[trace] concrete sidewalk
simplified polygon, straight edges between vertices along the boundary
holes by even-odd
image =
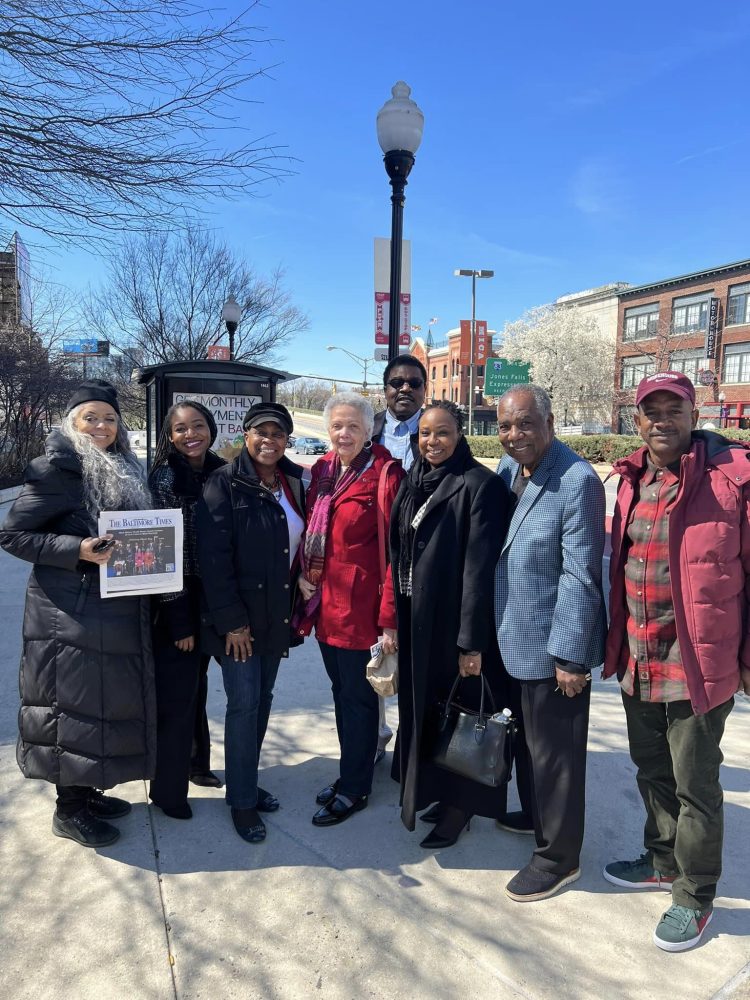
[[[315,792],[336,776],[336,737],[329,688],[315,643],[309,641],[282,664],[262,765],[262,785],[279,795],[283,808],[267,818],[268,838],[262,846],[245,845],[234,833],[221,790],[192,789],[193,821],[174,821],[149,807],[143,782],[117,789],[134,803],[131,815],[118,822],[124,834],[115,846],[95,853],[51,836],[53,787],[21,777],[14,760],[21,611],[28,567],[0,552],[0,600],[5,632],[0,654],[0,925],[1,1000],[170,1000],[299,1000],[303,998],[515,998],[542,1000],[715,1000],[750,996],[750,876],[746,858],[750,780],[747,768],[750,706],[743,698],[730,718],[725,743],[726,836],[725,865],[714,920],[701,947],[679,956],[662,953],[651,944],[652,929],[669,900],[667,894],[621,892],[601,879],[604,862],[640,853],[642,810],[626,748],[622,710],[615,684],[597,682],[592,703],[588,790],[588,822],[580,882],[553,899],[534,904],[513,904],[502,891],[509,877],[528,860],[532,838],[499,832],[489,820],[476,819],[454,848],[431,854],[418,847],[424,829],[410,835],[400,823],[396,787],[389,777],[390,756],[378,767],[370,807],[339,827],[323,831],[311,826]],[[219,670],[211,664],[209,705],[216,771],[222,772],[223,694]]]

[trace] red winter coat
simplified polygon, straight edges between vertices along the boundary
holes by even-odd
[[[372,444],[374,462],[333,502],[327,535],[319,615],[315,624],[317,639],[338,648],[362,650],[367,649],[376,642],[384,627],[397,628],[391,573],[386,573],[386,584],[381,597],[377,518],[377,494],[381,471],[391,455],[383,446]],[[386,522],[385,529],[386,552],[391,508],[404,474],[398,462],[389,469],[385,503]],[[317,495],[319,475],[322,463],[332,458],[334,453],[330,452],[313,466],[306,501],[309,523]],[[300,625],[300,634],[309,634],[312,623],[308,621]]]
[[[729,699],[739,689],[740,667],[750,668],[750,463],[750,448],[708,431],[694,432],[691,451],[681,459],[681,481],[675,502],[670,511],[668,543],[670,576],[679,648],[694,713],[703,714]],[[625,591],[625,537],[627,524],[636,500],[636,487],[647,462],[645,446],[613,466],[621,478],[612,525],[612,552],[610,564],[610,625],[605,656],[604,677],[621,671],[623,646],[627,643],[627,609]]]

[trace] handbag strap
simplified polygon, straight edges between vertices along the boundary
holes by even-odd
[[[386,538],[386,503],[389,469],[399,463],[394,459],[390,459],[383,466],[378,483],[377,498],[377,523],[380,577],[379,593],[382,595],[385,583],[388,564]]]
[[[479,720],[478,725],[485,727],[487,717],[484,712],[485,700],[485,693],[486,691],[492,711],[491,715],[496,713],[496,708],[491,689],[484,673],[480,673],[480,677],[482,682],[481,687],[479,714]],[[453,684],[444,708],[444,719],[447,720],[453,700],[456,695],[460,683],[463,679],[459,671]]]

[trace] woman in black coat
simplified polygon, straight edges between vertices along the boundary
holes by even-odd
[[[284,456],[293,424],[288,410],[278,403],[257,403],[249,409],[243,422],[245,446],[234,462],[214,472],[207,482],[197,508],[196,525],[204,604],[201,635],[204,651],[216,657],[221,664],[227,703],[225,730],[226,798],[237,834],[250,844],[265,840],[266,829],[258,812],[272,812],[280,806],[277,797],[258,786],[258,761],[269,718],[275,680],[281,658],[287,655],[291,642],[291,607],[299,570],[299,548],[306,522],[302,469]]]
[[[82,385],[69,401],[62,427],[48,435],[44,455],[30,462],[23,487],[0,532],[0,543],[6,551],[33,564],[26,595],[20,682],[21,703],[17,760],[25,777],[45,779],[58,787],[53,832],[88,847],[103,847],[118,839],[120,831],[107,820],[128,814],[131,804],[100,792],[130,780],[151,778],[155,767],[156,720],[149,598],[122,596],[100,599],[99,566],[109,561],[114,550],[101,548],[112,536],[96,537],[99,511],[147,509],[152,505],[138,460],[130,449],[113,386],[94,379]]]
[[[428,755],[439,717],[439,703],[446,700],[459,671],[464,677],[485,673],[499,711],[509,701],[495,638],[493,611],[494,573],[510,519],[511,499],[505,483],[474,460],[462,431],[462,415],[454,403],[443,401],[427,406],[419,422],[419,456],[403,483],[393,508],[390,533],[391,561],[398,619],[399,690],[399,730],[392,775],[401,783],[402,820],[413,831],[416,811],[437,800],[438,805],[421,818],[436,823],[434,831],[421,842],[425,848],[453,845],[473,814],[499,818],[505,811],[505,789],[490,789],[435,766]],[[481,682],[474,678],[461,682],[459,694],[464,703],[478,708]]]
[[[166,414],[149,478],[155,508],[183,510],[183,588],[180,592],[161,595],[158,600],[154,636],[158,720],[156,773],[150,788],[150,797],[170,818],[191,819],[192,811],[187,799],[189,779],[202,786],[221,787],[221,782],[210,770],[210,744],[206,714],[207,672],[210,657],[201,651],[200,626],[201,590],[195,523],[195,508],[209,474],[225,464],[224,460],[210,450],[216,438],[217,430],[212,413],[198,401],[174,404]]]

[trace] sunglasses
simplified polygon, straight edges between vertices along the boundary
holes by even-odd
[[[407,384],[411,389],[418,389],[424,385],[424,380],[417,377],[412,377],[410,378],[392,378],[387,383],[388,386],[394,389],[398,389]]]

